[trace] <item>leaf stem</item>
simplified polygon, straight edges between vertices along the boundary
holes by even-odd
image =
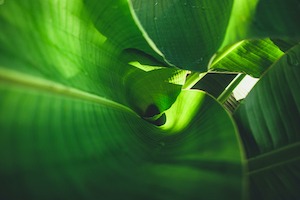
[[[69,97],[83,100],[96,103],[102,105],[119,110],[121,110],[135,114],[137,114],[128,107],[112,100],[90,93],[65,85],[49,80],[22,73],[13,70],[2,68],[0,65],[0,84],[7,83],[17,85],[24,87],[29,87],[29,88],[54,94],[61,95]]]
[[[300,149],[300,142],[297,142],[292,144],[288,144],[288,145],[257,156],[248,159],[248,163],[249,169],[248,175],[254,175],[258,173],[263,173],[269,170],[271,170],[279,166],[285,165],[289,163],[298,162],[300,159],[299,153],[298,153]]]
[[[182,89],[190,89],[200,80],[208,73],[204,73],[192,72],[187,78],[186,82],[183,86]]]
[[[233,80],[227,87],[220,95],[217,99],[219,102],[224,103],[232,93],[232,92],[241,81],[245,78],[246,74],[240,74],[236,76]]]

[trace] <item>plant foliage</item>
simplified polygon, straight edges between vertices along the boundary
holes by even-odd
[[[136,0],[61,0],[57,1],[43,0],[2,0],[0,4],[0,171],[1,182],[0,199],[7,199],[299,199],[300,169],[299,156],[300,76],[300,0],[215,0],[186,0],[182,1]],[[232,91],[245,74],[260,78],[245,100],[235,101]],[[244,74],[235,78],[238,72]]]

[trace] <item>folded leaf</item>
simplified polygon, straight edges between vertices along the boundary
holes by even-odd
[[[129,2],[132,7],[132,12],[135,17],[136,21],[148,41],[157,52],[165,57],[165,60],[178,67],[193,70],[204,71],[210,59],[219,48],[221,46],[229,20],[233,2],[232,0],[214,1],[205,0],[201,1],[192,0],[188,1],[181,1],[177,0],[173,1],[161,1],[151,0],[147,1],[129,0]]]
[[[131,11],[136,21],[148,42],[160,55],[164,56],[166,61],[180,68],[188,69],[202,72],[207,70],[213,55],[224,48],[246,39],[263,39],[271,37],[274,38],[292,38],[299,42],[300,38],[300,30],[299,25],[300,9],[298,0],[290,0],[286,1],[278,0],[274,1],[268,0],[243,0],[235,1],[231,0],[215,1],[203,0],[199,1],[193,0],[182,1],[174,0],[175,1],[162,2],[154,0],[145,1],[133,0],[128,0],[131,7]],[[268,61],[268,58],[262,58]]]
[[[2,183],[0,190],[1,198],[8,199],[169,199],[194,199],[200,197],[221,199],[241,199],[244,194],[243,158],[239,140],[232,119],[218,103],[203,92],[195,91],[180,91],[186,75],[185,71],[162,67],[166,65],[152,50],[145,41],[129,14],[129,8],[126,1],[116,1],[110,4],[105,1],[80,0],[40,1],[27,0],[23,1],[10,0],[0,5],[0,146],[0,175]],[[142,119],[138,114],[149,117],[167,109],[164,122],[156,126]],[[209,115],[210,111],[216,114]]]
[[[240,106],[235,115],[249,159],[249,174],[251,182],[251,191],[253,199],[299,199],[300,195],[298,188],[300,181],[299,171],[300,161],[299,153],[300,147],[299,143],[300,139],[299,131],[300,127],[299,123],[300,115],[300,95],[299,91],[300,83],[300,46],[298,45],[290,50],[277,62],[272,67],[261,79],[252,90]]]
[[[151,50],[139,31],[130,15],[128,4],[122,0],[111,3],[104,1],[83,1],[76,0],[71,3],[67,0],[61,1],[35,1],[29,0],[20,2],[12,0],[0,5],[0,63],[1,67],[12,69],[36,76],[89,92],[131,107],[141,114],[145,113],[148,106],[154,103],[162,112],[170,107],[179,93],[183,82],[168,82],[174,75],[181,80],[185,78],[185,73],[175,69],[161,69],[162,74],[147,72],[127,63],[138,61],[142,64],[163,66],[164,64],[152,56],[144,63],[145,59],[137,60],[135,53],[129,50],[139,48],[144,51]],[[145,92],[132,87],[142,80],[146,86],[151,76],[151,87],[161,88]],[[111,21],[110,15],[122,19]],[[144,99],[148,99],[148,102],[139,103]],[[95,10],[90,10],[92,5]]]
[[[1,94],[0,103],[0,126],[1,130],[0,139],[0,174],[2,182],[1,197],[5,199],[118,199],[193,199],[201,197],[207,199],[241,199],[244,191],[243,170],[241,151],[233,123],[226,111],[213,99],[202,92],[196,91],[183,91],[175,103],[166,113],[166,123],[159,128],[143,120],[128,108],[106,99],[55,83],[34,78],[30,79],[21,75],[13,73],[1,75],[0,90]]]
[[[144,38],[142,33],[136,24],[131,15],[129,6],[126,0],[105,1],[89,0],[84,0],[84,6],[87,10],[87,14],[90,18],[96,29],[101,33],[107,37],[107,43],[113,44],[120,51],[125,51],[134,49],[146,54],[150,55],[156,59],[163,62],[162,57],[156,53],[148,44]],[[137,52],[134,52],[133,56]]]

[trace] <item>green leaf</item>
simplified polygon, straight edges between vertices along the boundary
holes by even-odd
[[[281,51],[285,52],[289,50],[291,48],[298,44],[300,44],[298,43],[300,42],[295,40],[290,38],[288,39],[272,39],[273,43],[277,45],[281,50]]]
[[[299,143],[300,139],[299,131],[300,127],[299,123],[300,115],[300,95],[299,91],[300,83],[300,46],[298,45],[292,49],[272,66],[272,67],[261,79],[244,100],[235,115],[249,159],[249,174],[251,182],[251,190],[253,199],[298,199],[300,195],[298,188],[299,183],[299,172],[300,160],[299,153],[300,147]]]
[[[143,32],[147,40],[158,53],[164,56],[169,63],[181,68],[192,69],[200,71],[204,71],[210,59],[219,48],[223,40],[229,20],[232,4],[233,4],[232,0],[220,1],[210,1],[206,0],[202,1],[191,0],[187,1],[181,1],[177,0],[173,1],[165,1],[165,2],[153,0],[146,1],[130,0],[130,3],[132,7],[132,12],[135,17],[137,23]]]
[[[218,52],[209,69],[209,70],[214,71],[237,72],[244,73],[250,75],[254,77],[259,77],[278,59],[284,54],[272,41],[268,39],[263,40],[245,40],[234,45],[223,48],[221,52]]]
[[[202,92],[196,91],[181,91],[181,86],[185,80],[186,72],[181,70],[161,67],[166,65],[159,56],[155,55],[131,17],[127,2],[122,0],[109,3],[104,0],[69,1],[65,0],[56,1],[10,0],[0,5],[0,156],[1,198],[8,199],[185,199],[205,198],[240,199],[245,195],[243,154],[232,118],[226,112],[214,99]],[[138,115],[149,117],[167,109],[161,116],[166,118],[158,127],[148,122]]]
[[[143,38],[130,15],[128,4],[123,1],[117,1],[112,4],[106,2],[102,4],[97,1],[75,1],[71,4],[65,0],[58,3],[50,1],[33,1],[28,0],[20,2],[14,1],[5,2],[0,8],[0,22],[2,29],[0,33],[0,66],[19,71],[86,91],[134,108],[137,112],[143,115],[149,105],[155,104],[161,112],[170,107],[175,100],[180,91],[183,81],[168,81],[175,75],[180,80],[185,79],[185,73],[174,69],[160,69],[161,73],[147,72],[127,63],[139,61],[141,65],[148,65],[163,66],[164,64],[152,57],[147,57],[145,53],[137,59],[133,50],[139,48],[145,51],[151,49]],[[150,88],[160,88],[147,93],[136,87],[131,87],[141,81],[145,82],[152,77]],[[120,20],[110,21],[109,14],[115,14]],[[138,104],[132,101],[141,102],[143,98],[149,101]],[[90,11],[92,5],[95,10]],[[95,22],[91,19],[99,19]],[[129,40],[130,36],[134,39]]]
[[[1,196],[6,199],[18,199],[22,198],[37,199],[97,199],[101,198],[110,199],[118,199],[122,198],[131,199],[194,199],[200,197],[218,199],[242,199],[244,189],[242,156],[235,128],[231,119],[224,109],[213,99],[199,91],[183,91],[173,105],[166,113],[166,123],[160,127],[155,126],[143,120],[128,108],[103,98],[49,81],[45,81],[40,79],[13,72],[1,71],[0,126],[1,130],[0,139],[0,170],[2,183]]]
[[[249,39],[282,38],[292,38],[299,42],[300,39],[300,30],[299,26],[300,8],[298,0],[290,0],[286,1],[278,0],[274,1],[268,0],[241,0],[237,1],[229,0],[224,1],[194,0],[179,1],[179,0],[164,2],[153,0],[146,1],[132,0],[128,0],[132,8],[131,10],[136,22],[139,26],[148,42],[156,52],[165,57],[166,61],[180,68],[188,69],[202,72],[207,70],[213,56],[216,52],[243,40]],[[251,72],[254,76],[258,76],[257,72]],[[268,57],[263,59],[269,61]]]
[[[143,53],[134,49],[127,49],[121,53],[121,60],[128,64],[132,67],[128,71],[122,78],[122,82],[125,86],[127,101],[129,106],[142,116],[149,117],[161,113],[169,108],[174,102],[181,90],[182,86],[186,82],[187,71],[172,68],[160,67],[165,65],[149,55]],[[154,107],[155,111],[148,110],[152,106]]]
[[[88,15],[92,21],[96,29],[107,37],[107,42],[117,47],[121,51],[126,51],[127,55],[129,50],[135,50],[132,56],[137,53],[136,50],[140,51],[139,53],[147,54],[152,56],[159,61],[163,61],[162,57],[157,54],[148,44],[144,38],[142,32],[138,28],[135,23],[132,17],[128,4],[126,0],[104,1],[89,0],[85,0],[84,5],[87,10]]]
[[[234,3],[230,17],[230,21],[226,32],[226,36],[223,43],[223,47],[224,47],[231,43],[231,44],[243,39],[266,38],[270,37],[273,38],[293,38],[299,40],[299,31],[300,29],[298,25],[299,13],[300,9],[298,0],[289,0],[285,1],[279,0],[254,0],[250,1],[246,0],[239,1],[234,1]]]

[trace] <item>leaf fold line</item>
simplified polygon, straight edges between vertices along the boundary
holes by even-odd
[[[13,70],[6,69],[0,66],[0,83],[8,83],[31,88],[43,91],[46,91],[60,95],[64,95],[65,96],[83,100],[92,102],[103,105],[108,106],[115,109],[125,111],[135,115],[137,115],[132,109],[114,101],[105,98],[100,96],[83,91],[78,89],[48,80],[18,72]]]
[[[255,157],[248,159],[249,173],[248,173],[250,176],[259,173],[263,172],[268,169],[273,168],[292,162],[299,160],[300,160],[300,154],[299,156],[300,146],[300,142],[296,142],[296,143],[277,149],[270,152],[265,153]]]

